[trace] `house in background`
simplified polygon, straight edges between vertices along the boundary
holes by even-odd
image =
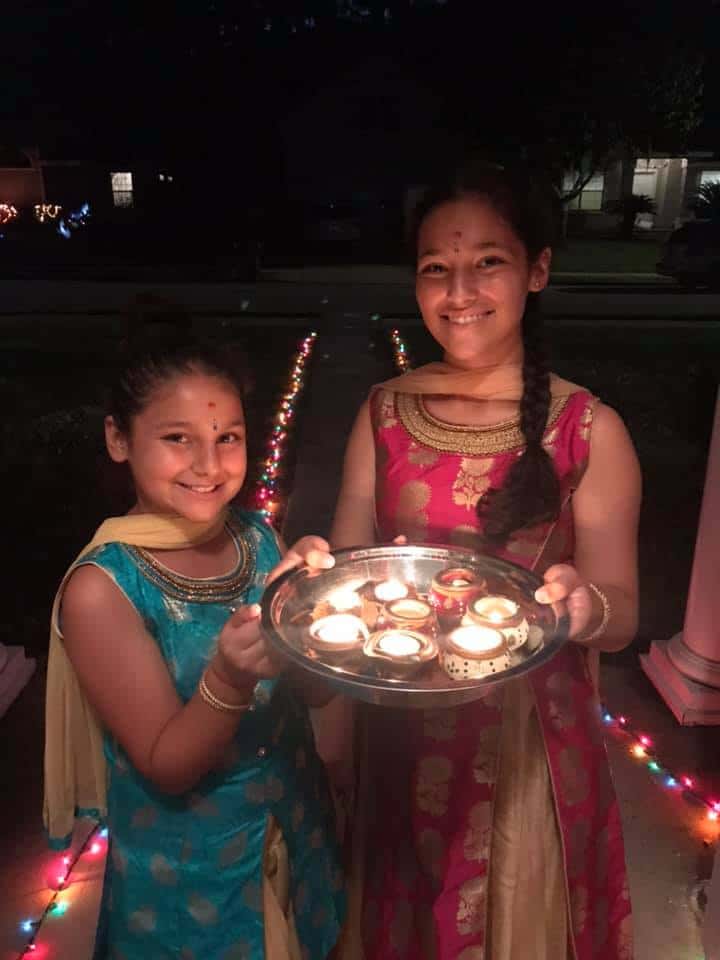
[[[19,209],[45,203],[44,177],[38,148],[21,149],[6,146],[0,148],[0,203]]]
[[[702,184],[713,181],[720,182],[720,160],[713,152],[693,152],[684,157],[662,157],[640,158],[636,160],[632,185],[632,194],[648,196],[655,202],[656,214],[647,217],[644,225],[659,231],[670,231],[694,216],[687,205]],[[569,230],[577,229],[581,224],[583,232],[610,232],[617,224],[617,213],[613,213],[620,202],[622,191],[622,162],[618,159],[608,163],[604,170],[595,174],[582,191],[569,205]],[[565,186],[572,187],[573,177],[569,174]]]

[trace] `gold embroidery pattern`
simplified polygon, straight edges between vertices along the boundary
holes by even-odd
[[[523,447],[524,441],[518,417],[487,427],[471,427],[446,423],[435,418],[427,411],[419,395],[398,393],[392,414],[396,411],[402,424],[415,441],[424,446],[443,452],[459,453],[469,456],[491,455],[511,451]],[[555,425],[567,403],[569,397],[559,397],[551,401],[548,419],[548,428]]]
[[[472,763],[473,776],[476,783],[481,784],[494,784],[496,779],[499,748],[500,725],[486,726],[481,730],[478,736],[478,748]]]
[[[404,484],[399,493],[397,511],[396,524],[409,539],[424,539],[426,529],[428,525],[428,516],[425,510],[430,500],[431,494],[431,489],[428,483],[418,480],[413,480]]]
[[[542,446],[551,458],[554,457],[556,450],[556,446],[559,436],[559,429],[556,425],[545,435]]]
[[[554,728],[558,730],[571,729],[576,725],[576,717],[572,693],[572,682],[566,673],[555,672],[548,678],[546,685],[549,696],[548,709],[550,721]]]
[[[462,458],[452,489],[453,502],[459,506],[463,506],[468,510],[474,510],[480,498],[486,493],[490,486],[489,473],[493,465],[493,460],[482,460]]]
[[[409,447],[407,455],[408,462],[420,466],[431,466],[436,463],[440,455],[438,451],[434,451],[426,447],[420,446],[413,440]]]
[[[441,816],[446,812],[449,794],[449,783],[452,773],[452,764],[450,760],[444,757],[426,757],[420,762],[416,792],[417,807],[433,816]]]
[[[476,877],[467,881],[460,887],[458,908],[456,918],[457,932],[464,935],[479,933],[483,927],[485,911],[485,898],[486,884],[485,877]]]
[[[397,423],[395,407],[395,395],[391,392],[383,390],[378,392],[376,404],[378,425],[379,429],[385,429],[394,427]]]
[[[452,709],[425,710],[423,717],[424,736],[436,741],[452,741],[456,733],[457,716],[456,711]]]
[[[491,802],[487,801],[478,803],[471,809],[468,820],[468,825],[464,839],[464,858],[470,862],[485,862],[488,858],[492,833],[491,828]]]
[[[593,421],[595,404],[596,402],[593,398],[586,406],[583,412],[579,423],[578,430],[579,436],[582,441],[589,441]]]

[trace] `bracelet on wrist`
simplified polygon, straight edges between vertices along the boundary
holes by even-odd
[[[602,616],[600,624],[590,633],[581,637],[582,643],[588,643],[597,639],[605,633],[607,629],[611,615],[611,607],[608,599],[604,592],[592,582],[588,582],[587,587],[599,600],[602,606]]]
[[[207,682],[208,667],[201,676],[198,686],[198,691],[201,698],[206,704],[218,712],[237,713],[247,710],[250,706],[250,700],[248,699],[238,703],[230,703],[220,698],[212,691]]]

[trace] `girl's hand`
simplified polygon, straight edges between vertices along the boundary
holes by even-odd
[[[544,575],[545,585],[536,591],[535,598],[538,602],[550,604],[559,601],[565,601],[570,619],[570,639],[576,639],[586,633],[593,614],[592,594],[574,567],[568,564],[558,564],[550,567]]]
[[[260,628],[260,619],[261,607],[257,604],[240,607],[227,621],[219,636],[217,652],[210,665],[210,669],[225,683],[250,697],[259,679],[275,676],[280,670],[280,664],[270,652]]]
[[[305,536],[290,547],[277,565],[270,572],[266,580],[266,585],[270,584],[282,574],[287,571],[303,565],[307,566],[316,573],[324,570],[331,569],[335,564],[335,559],[330,552],[330,547],[325,539],[315,536]]]

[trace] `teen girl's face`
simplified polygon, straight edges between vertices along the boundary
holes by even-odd
[[[112,460],[129,463],[136,490],[137,504],[133,511],[176,515],[198,522],[210,521],[239,493],[245,478],[247,465],[244,414],[241,400],[234,388],[223,380],[198,373],[180,376],[158,387],[147,405],[134,419],[128,437],[119,431],[110,417],[106,421],[106,441]]]
[[[522,320],[528,291],[538,292],[547,285],[551,255],[550,248],[543,250],[535,262],[530,263],[523,243],[508,223],[482,198],[470,196],[438,206],[426,216],[419,231],[416,294],[421,313],[428,330],[445,351],[445,360],[459,367],[468,368],[518,361],[522,355]]]

